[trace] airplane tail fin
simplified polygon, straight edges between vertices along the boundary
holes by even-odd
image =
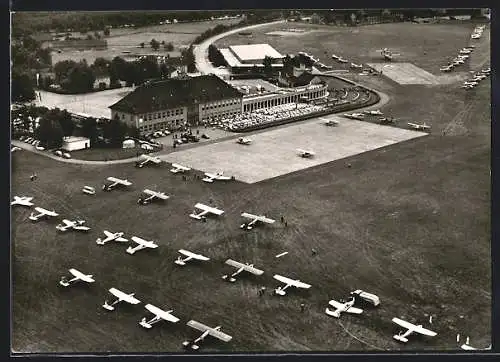
[[[402,337],[402,336],[398,334],[399,335],[394,335],[393,338],[398,341],[405,343],[409,341],[408,340],[406,337]]]

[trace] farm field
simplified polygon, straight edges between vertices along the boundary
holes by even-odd
[[[89,64],[93,63],[96,58],[101,57],[108,59],[112,59],[116,56],[125,57],[128,55],[122,52],[129,52],[140,55],[147,54],[158,54],[158,56],[167,56],[176,57],[180,56],[180,48],[189,46],[194,39],[203,32],[220,24],[227,25],[237,23],[240,19],[230,19],[228,20],[219,20],[199,22],[157,25],[131,29],[127,28],[111,29],[111,35],[106,38],[108,46],[106,50],[90,50],[80,51],[77,49],[72,50],[66,49],[60,53],[56,52],[52,52],[52,60],[53,64],[65,60],[71,60],[78,61],[86,59]],[[158,51],[152,51],[149,43],[153,38],[160,42],[164,41],[167,43],[171,42],[174,46],[174,52],[169,52],[164,50],[162,45]],[[141,42],[145,42],[145,48],[140,47]],[[53,42],[53,47],[57,49],[57,42]],[[78,32],[74,36],[82,36]]]
[[[189,174],[186,180],[169,172],[170,164],[137,170],[132,164],[99,166],[66,164],[26,151],[12,153],[12,195],[34,196],[35,205],[60,212],[60,218],[84,218],[92,229],[89,234],[57,233],[57,219],[33,223],[26,219],[31,210],[16,207],[11,210],[12,251],[12,350],[18,352],[182,352],[181,342],[197,335],[185,324],[190,318],[212,326],[222,325],[222,330],[234,337],[228,344],[209,339],[202,344],[201,352],[395,351],[456,351],[468,335],[472,345],[482,348],[491,344],[491,241],[490,210],[491,112],[490,83],[486,80],[469,93],[455,85],[400,85],[384,76],[364,77],[349,74],[345,77],[387,94],[391,100],[380,109],[397,120],[396,127],[407,128],[406,121],[432,124],[431,134],[251,184],[236,182],[206,184]],[[442,57],[453,56],[470,34],[469,25],[384,24],[372,32],[351,33],[337,27],[339,44],[345,36],[345,57],[355,56],[355,41],[377,47],[386,32],[390,47],[418,47],[437,38],[444,40],[443,47],[423,60],[405,60],[435,75],[431,65],[441,65]],[[330,299],[345,298],[354,288],[377,294],[381,300],[379,308],[366,308],[362,315],[343,315],[338,320],[323,313]],[[271,37],[277,44],[253,34],[255,42],[268,42],[282,52],[300,49],[319,56],[330,38],[315,36]],[[126,246],[118,243],[99,246],[95,242],[104,229],[154,240],[160,245],[157,249],[141,251],[132,257],[125,252]],[[436,338],[411,336],[408,344],[399,344],[391,337],[400,330],[391,320],[395,316],[437,331]],[[175,325],[162,322],[147,331],[138,325],[141,318],[149,315],[144,306],[147,302],[172,312],[182,320]],[[222,280],[221,276],[233,270],[223,263],[228,258],[253,264],[266,272],[260,277],[241,275],[233,285]],[[132,293],[144,303],[135,306],[119,305],[112,313],[101,308],[111,286]],[[72,267],[95,276],[96,283],[61,290],[57,282]],[[288,289],[285,297],[270,295],[278,283],[271,276],[281,274],[313,285],[309,291]],[[203,223],[187,217],[197,201],[224,209],[224,216]],[[278,222],[246,232],[240,229],[242,211],[269,216]],[[179,267],[173,263],[181,247],[211,257],[209,262]],[[137,198],[144,188],[159,189],[172,197],[163,204],[137,205]],[[133,181],[129,190],[101,191],[100,186],[109,175]],[[98,188],[95,198],[80,192],[84,184]],[[269,129],[244,135],[252,138],[273,133]],[[489,59],[489,48],[478,50],[478,58]],[[192,146],[200,151],[219,144]],[[257,291],[264,285],[268,292],[260,298]],[[39,178],[32,183],[29,177],[35,170]],[[285,251],[289,253],[279,259],[274,256]],[[299,123],[312,126],[314,119]],[[458,345],[455,339],[458,333],[463,337]],[[297,39],[308,40],[298,46]],[[279,221],[283,215],[288,226]]]

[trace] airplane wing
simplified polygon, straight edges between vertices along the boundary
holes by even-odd
[[[298,288],[303,288],[307,289],[311,287],[311,285],[304,283],[298,280],[294,280],[277,274],[272,277],[279,281],[288,285],[294,286]]]
[[[233,337],[229,335],[218,330],[212,329],[211,330],[210,328],[209,333],[211,336],[216,338],[225,342],[229,342],[232,338]]]
[[[107,238],[112,237],[113,237],[114,234],[106,230],[104,230],[104,234],[105,234]]]
[[[363,312],[363,310],[358,308],[353,307],[349,307],[351,308],[348,308],[346,312],[356,314],[362,314]]]
[[[421,327],[415,326],[415,328],[413,328],[413,331],[417,333],[429,336],[436,336],[437,334],[437,333],[428,329]]]
[[[205,173],[204,175],[208,178],[213,179],[217,178],[217,175],[209,173]]]
[[[114,177],[108,177],[107,180],[111,182],[115,182],[116,183],[122,181]]]
[[[165,200],[169,198],[170,197],[164,194],[165,193],[157,192],[148,189],[144,189],[143,191],[144,193],[149,195],[152,196]]]
[[[211,328],[205,325],[194,320],[191,320],[187,322],[187,325],[202,332],[204,332],[210,329],[212,329]]]
[[[73,224],[74,223],[69,220],[65,219],[62,220],[62,221],[65,225],[66,226],[72,226]]]
[[[395,317],[391,320],[395,323],[401,326],[402,327],[412,331],[416,331],[417,327],[417,326],[411,323],[400,319],[396,317]]]
[[[198,202],[195,206],[195,208],[201,209],[201,210],[210,212],[211,213],[218,215],[222,215],[224,212],[225,211],[216,208],[210,207],[206,205],[199,203]]]
[[[294,280],[292,284],[291,282],[291,285],[296,287],[298,288],[302,288],[307,289],[311,287],[311,285],[302,282],[297,280],[297,281]]]
[[[94,280],[91,275],[86,275],[79,271],[73,268],[69,269],[69,270],[71,274],[85,282],[94,282]]]
[[[216,175],[215,179],[220,180],[230,180],[231,178],[230,176]]]
[[[334,300],[330,300],[329,303],[331,306],[337,309],[339,309],[343,307],[345,305],[342,303],[338,302]]]
[[[134,236],[132,236],[131,239],[138,244],[150,248],[156,248],[159,246],[152,241],[150,241]]]
[[[248,218],[253,220],[257,220],[266,223],[274,223],[275,221],[275,220],[268,218],[262,215],[255,215],[244,212],[244,213],[241,214],[242,217]]]
[[[119,299],[131,304],[139,304],[140,302],[139,300],[134,297],[123,292],[113,287],[109,289],[109,292]]]
[[[187,325],[202,332],[209,331],[209,334],[214,337],[219,339],[225,342],[229,342],[232,338],[232,337],[222,332],[216,330],[203,324],[193,320],[187,321]]]
[[[461,347],[461,349],[466,350],[475,350],[477,349],[471,346],[466,344],[462,344]]]
[[[159,317],[165,320],[175,323],[179,321],[179,319],[168,312],[161,309],[153,305],[149,304],[148,303],[145,307],[147,310]]]
[[[206,261],[211,259],[202,255],[193,253],[189,251],[182,249],[179,250],[179,254],[180,253],[186,256],[191,257],[194,259]]]
[[[261,275],[265,272],[261,270],[251,266],[235,261],[231,259],[227,259],[229,260],[226,260],[225,264],[232,266],[239,269],[239,268],[243,268],[246,271],[256,275]]]
[[[416,128],[418,127],[418,125],[413,123],[408,123],[408,126]]]

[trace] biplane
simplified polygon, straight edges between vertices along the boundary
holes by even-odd
[[[358,308],[353,307],[353,306],[355,302],[355,298],[353,295],[350,300],[345,302],[340,302],[333,300],[333,299],[329,301],[329,305],[336,309],[332,310],[327,307],[325,310],[326,314],[334,317],[339,318],[341,313],[344,312],[356,314],[360,314],[364,311],[363,310]]]
[[[135,166],[139,168],[141,168],[145,166],[146,164],[151,163],[149,164],[159,165],[163,162],[162,161],[159,157],[154,157],[147,155],[143,155],[145,154],[141,155],[142,161],[137,161]]]
[[[273,278],[285,284],[284,288],[280,286],[275,289],[275,294],[283,296],[286,294],[285,290],[291,286],[298,288],[308,289],[312,286],[311,285],[304,283],[299,280],[294,280],[277,274],[273,276]]]
[[[263,215],[255,215],[244,212],[240,215],[243,217],[251,220],[250,222],[240,225],[240,228],[248,230],[251,230],[255,224],[259,222],[268,224],[272,224],[276,221],[267,217]]]
[[[18,205],[23,206],[30,207],[34,205],[31,201],[33,200],[33,197],[28,197],[24,196],[18,197],[20,196],[14,196],[14,200],[11,202],[11,206]]]
[[[192,341],[184,341],[182,345],[186,348],[190,347],[194,350],[199,350],[199,343],[201,342],[209,335],[222,341],[228,343],[233,337],[225,333],[221,332],[221,326],[217,326],[214,328],[212,328],[196,321],[191,320],[187,322],[187,325],[202,332],[202,335],[196,339]]]
[[[427,329],[423,328],[422,325],[416,325],[406,321],[400,319],[396,317],[392,319],[393,322],[408,330],[404,333],[400,332],[392,337],[396,340],[404,343],[408,342],[407,337],[413,333],[417,333],[428,336],[436,336],[437,333]]]
[[[124,233],[122,232],[112,233],[104,229],[104,233],[107,237],[103,239],[99,238],[95,242],[99,245],[104,245],[108,242],[111,241],[124,242],[128,242],[128,239],[123,238]]]
[[[184,258],[183,259],[180,255],[174,262],[178,265],[183,266],[185,265],[187,261],[194,259],[194,260],[203,261],[207,261],[211,259],[207,257],[200,254],[196,254],[187,250],[183,249],[181,249],[177,251],[186,257]]]
[[[236,281],[235,276],[236,276],[242,272],[245,271],[255,275],[261,275],[265,272],[261,270],[256,268],[255,268],[253,264],[246,263],[246,264],[241,263],[233,260],[231,259],[227,259],[224,263],[228,265],[237,268],[237,271],[230,275],[224,275],[223,274],[222,279],[227,280],[230,282],[234,282]]]
[[[130,181],[113,177],[108,177],[107,179],[110,183],[103,185],[102,188],[105,191],[111,191],[111,190],[119,185],[124,187],[132,185],[132,183]]]
[[[103,308],[107,310],[112,311],[116,308],[113,306],[120,302],[125,302],[130,304],[135,305],[140,303],[140,300],[139,300],[134,297],[135,293],[127,294],[113,287],[113,288],[108,289],[110,293],[117,298],[115,301],[110,304],[109,304],[107,300],[106,300],[102,306]]]
[[[31,215],[29,217],[30,220],[35,221],[39,220],[40,218],[47,217],[55,217],[59,215],[59,214],[54,211],[50,211],[40,207],[35,207],[35,210],[38,211],[39,214],[31,213]]]
[[[62,224],[58,224],[56,227],[57,230],[64,232],[70,229],[77,231],[89,231],[90,227],[85,226],[85,221],[83,220],[77,220],[73,221],[66,219],[62,219]]]
[[[201,180],[208,183],[212,183],[214,180],[219,181],[226,181],[231,180],[231,177],[229,176],[224,176],[223,171],[221,171],[214,174],[215,173],[207,173],[203,174],[206,176]]]
[[[205,219],[207,214],[211,214],[219,216],[223,214],[224,212],[225,211],[212,207],[199,203],[198,202],[195,206],[196,210],[197,209],[203,210],[199,213],[197,215],[195,210],[189,216],[194,219],[201,220]]]
[[[168,321],[174,323],[178,322],[180,319],[171,314],[174,311],[172,310],[165,311],[151,304],[146,304],[145,307],[148,311],[156,316],[151,319],[147,321],[145,316],[139,323],[142,327],[149,329],[152,328],[153,325],[162,320]]]
[[[413,123],[408,122],[408,126],[413,129],[416,130],[429,130],[431,127],[424,122],[423,124],[419,124]]]
[[[163,200],[163,201],[169,199],[170,196],[169,196],[162,192],[158,192],[147,189],[143,189],[143,194],[148,196],[142,196],[138,199],[138,203],[142,205],[145,205],[151,202],[156,199]]]
[[[158,246],[157,244],[152,241],[148,241],[144,239],[134,236],[132,236],[131,240],[138,244],[138,245],[134,247],[130,247],[130,245],[126,250],[126,252],[132,255],[133,254],[137,251],[148,248],[153,249],[157,248]]]
[[[67,277],[63,276],[59,282],[59,284],[65,287],[68,287],[69,285],[78,281],[82,281],[88,283],[92,283],[96,281],[93,279],[93,275],[87,275],[73,268],[72,268],[68,271],[74,276],[73,278],[68,280]]]
[[[237,143],[239,144],[246,145],[250,145],[252,142],[252,140],[248,138],[240,137],[237,139]]]
[[[315,155],[314,151],[311,150],[297,149],[297,151],[300,157],[307,158],[309,158]]]
[[[170,169],[170,172],[175,173],[183,173],[191,170],[191,168],[177,164],[173,163],[172,166],[174,168]]]

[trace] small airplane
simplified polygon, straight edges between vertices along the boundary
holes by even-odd
[[[336,60],[340,58],[340,57],[334,54],[331,55],[332,59],[335,59]]]
[[[329,126],[335,126],[339,125],[339,122],[335,120],[331,119],[324,121],[324,125]]]
[[[387,60],[392,61],[393,57],[393,56],[397,56],[401,54],[397,53],[394,53],[390,50],[387,48],[385,48],[381,50],[381,53],[385,60]]]
[[[440,71],[446,72],[450,72],[453,68],[453,65],[450,65],[440,68]]]
[[[106,230],[104,230],[104,234],[107,235],[105,239],[98,238],[95,242],[99,245],[104,245],[108,242],[111,241],[124,242],[128,242],[128,239],[123,238],[124,233],[122,232],[112,233]]]
[[[29,207],[33,205],[35,205],[31,202],[33,199],[33,197],[27,197],[23,196],[19,197],[20,196],[14,196],[14,200],[11,202],[11,206],[17,205]]]
[[[15,146],[11,148],[11,153],[16,152],[14,151],[19,151],[22,149],[19,147]]]
[[[175,173],[183,173],[191,170],[191,168],[177,164],[173,163],[172,166],[173,167],[170,171],[170,172]]]
[[[297,153],[298,152],[300,157],[307,158],[309,158],[315,155],[314,151],[310,150],[297,149]]]
[[[345,59],[341,58],[343,57],[338,57],[337,60],[338,62],[343,63],[348,63],[349,61]]]
[[[360,65],[351,62],[350,66],[355,69],[360,69],[364,66],[362,64],[358,64]]]
[[[272,277],[281,282],[286,284],[283,288],[281,287],[276,288],[275,291],[276,294],[283,296],[287,293],[285,291],[288,287],[292,286],[298,288],[310,289],[311,285],[304,283],[299,280],[294,280],[277,274]]]
[[[263,215],[255,215],[244,212],[240,215],[243,217],[251,220],[250,222],[240,225],[240,228],[244,228],[247,230],[251,230],[256,223],[259,222],[270,224],[274,223],[276,221],[275,220],[268,218]]]
[[[137,161],[136,163],[136,167],[141,168],[145,165],[149,163],[151,163],[157,165],[161,164],[162,162],[162,160],[158,157],[153,157],[146,155],[142,154],[144,155],[141,155],[142,161]]]
[[[461,345],[461,349],[466,350],[491,350],[491,343],[487,348],[481,349],[480,349],[473,347],[469,344],[469,337],[467,337],[465,343]]]
[[[344,117],[357,120],[363,120],[365,115],[362,113],[352,113],[350,114],[343,114]]]
[[[94,195],[96,192],[94,188],[89,186],[85,186],[82,188],[82,192],[90,195]]]
[[[43,217],[54,217],[60,215],[54,211],[50,211],[42,208],[40,207],[35,207],[35,210],[39,212],[39,214],[30,213],[32,214],[29,217],[30,220],[35,221],[36,221]]]
[[[78,281],[82,281],[88,283],[92,283],[96,281],[93,279],[93,275],[87,275],[73,268],[72,268],[68,271],[75,277],[73,278],[68,280],[67,277],[63,276],[59,282],[59,284],[65,287],[67,287],[71,284]]]
[[[427,130],[431,128],[431,126],[427,125],[424,121],[424,124],[407,123],[409,127],[414,129],[415,130]]]
[[[231,177],[227,176],[224,176],[222,171],[214,174],[212,173],[205,173],[205,177],[201,180],[208,183],[212,183],[214,180],[221,181],[226,181],[231,180]]]
[[[342,303],[334,300],[329,300],[329,305],[335,308],[335,310],[332,310],[327,307],[325,311],[326,314],[334,317],[339,318],[341,313],[344,312],[352,313],[356,314],[360,314],[364,311],[363,310],[358,308],[353,307],[353,306],[355,302],[355,298],[356,297],[352,296],[351,300]]]
[[[210,213],[218,216],[222,215],[225,211],[215,208],[199,203],[195,204],[195,208],[202,210],[201,212],[197,214],[196,214],[194,210],[189,216],[192,218],[200,220],[204,219],[207,217],[205,215]]]
[[[108,304],[107,299],[102,306],[105,309],[111,311],[115,310],[114,305],[122,301],[135,305],[140,303],[140,300],[139,300],[134,297],[135,293],[127,294],[115,288],[111,288],[110,287],[109,292],[118,298],[115,301],[110,304]]]
[[[380,117],[379,120],[380,124],[393,124],[395,121],[393,117]]]
[[[148,197],[142,196],[138,199],[138,203],[144,205],[148,204],[149,203],[155,199],[165,200],[169,199],[169,196],[162,192],[157,192],[147,189],[143,189],[143,193],[149,196],[146,196]]]
[[[240,137],[237,139],[237,143],[244,145],[250,145],[252,142],[252,140],[248,138]]]
[[[78,231],[86,231],[90,230],[90,227],[84,226],[85,221],[83,220],[77,220],[73,221],[66,219],[62,219],[63,224],[58,224],[56,227],[57,230],[64,232],[70,229]]]
[[[230,275],[224,275],[223,274],[222,279],[227,280],[231,282],[235,282],[236,280],[234,277],[241,273],[242,271],[246,271],[251,273],[255,275],[261,275],[265,272],[264,271],[256,268],[251,264],[247,263],[245,264],[235,261],[231,259],[227,259],[224,263],[233,267],[238,268],[238,270],[229,276]]]
[[[371,115],[384,115],[382,114],[384,113],[379,110],[368,110],[363,112],[366,114]]]
[[[119,185],[124,186],[129,186],[133,184],[130,181],[116,178],[114,177],[109,177],[106,179],[112,183],[110,184],[106,184],[102,186],[102,189],[105,191],[110,191],[115,187]]]
[[[137,251],[147,248],[154,249],[158,247],[158,245],[152,241],[148,241],[138,237],[134,236],[132,236],[131,240],[138,244],[138,245],[134,247],[130,247],[130,245],[126,250],[126,252],[132,255],[133,254]]]
[[[209,335],[225,342],[229,342],[233,337],[220,331],[222,326],[217,326],[214,328],[209,327],[203,324],[193,320],[187,321],[187,325],[193,328],[203,332],[201,336],[196,339],[192,341],[184,341],[182,345],[186,348],[190,346],[193,350],[198,350],[200,345],[196,344],[201,342]]]
[[[178,322],[180,319],[171,314],[174,310],[165,311],[151,304],[146,304],[145,307],[148,311],[156,316],[152,318],[148,322],[145,317],[139,322],[141,326],[148,329],[152,328],[153,324],[154,324],[162,320],[165,320],[174,323]]]
[[[416,325],[400,319],[395,317],[391,320],[395,323],[408,330],[403,334],[401,332],[398,334],[393,336],[393,338],[399,341],[404,343],[408,342],[408,339],[406,338],[414,332],[432,337],[437,335],[437,333],[427,329],[423,328],[422,325]]]
[[[183,266],[187,263],[186,262],[192,259],[202,261],[207,261],[211,259],[200,254],[196,254],[191,252],[184,249],[181,249],[177,251],[185,256],[187,256],[183,259],[180,255],[177,260],[173,261],[178,265]]]

